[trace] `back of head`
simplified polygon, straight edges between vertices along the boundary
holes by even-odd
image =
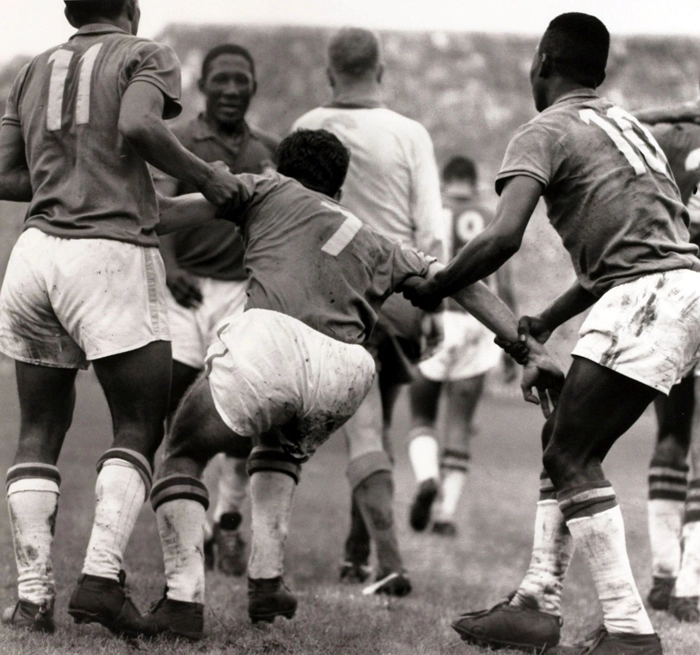
[[[325,194],[331,197],[335,196],[342,186],[346,177],[350,156],[349,151],[334,134],[326,130],[306,130],[302,129],[294,132],[281,141],[277,150],[278,173],[293,178],[306,187]]]
[[[79,27],[88,24],[100,22],[100,19],[117,19],[123,12],[128,0],[64,0],[66,8],[66,14],[73,25]]]
[[[381,62],[381,50],[378,36],[373,32],[367,29],[347,27],[341,29],[332,36],[328,48],[329,68],[336,74],[349,78],[361,78],[377,70]]]
[[[540,42],[539,53],[547,55],[558,73],[584,86],[595,88],[601,84],[605,77],[605,69],[609,50],[610,36],[606,27],[598,18],[584,13],[572,12],[559,15],[551,21]]]
[[[461,156],[455,156],[449,160],[442,170],[442,178],[444,183],[457,182],[466,182],[476,186],[478,177],[476,164],[471,159]]]

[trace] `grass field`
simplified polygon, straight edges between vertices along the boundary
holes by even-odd
[[[391,655],[461,653],[472,655],[485,652],[462,643],[449,625],[460,611],[487,607],[515,588],[528,562],[539,466],[538,448],[541,420],[537,409],[512,398],[488,398],[477,417],[480,427],[468,489],[459,516],[460,534],[453,540],[411,533],[406,524],[413,487],[402,438],[406,424],[404,402],[399,405],[394,436],[398,452],[396,512],[406,561],[415,587],[412,595],[399,601],[362,597],[359,588],[338,585],[337,569],[348,519],[348,489],[344,476],[345,458],[341,441],[330,441],[306,467],[297,498],[287,553],[288,581],[300,598],[299,612],[291,623],[279,618],[273,626],[254,629],[247,619],[245,581],[212,573],[207,578],[206,639],[194,645],[159,642],[135,647],[156,654],[205,653],[317,655]],[[131,653],[134,647],[113,638],[100,627],[74,625],[66,612],[68,597],[80,570],[92,519],[96,459],[108,444],[109,421],[105,403],[91,373],[80,375],[75,420],[59,465],[63,480],[55,548],[55,565],[59,590],[57,604],[57,633],[49,638],[0,629],[0,655]],[[645,415],[611,454],[607,470],[616,487],[625,516],[631,560],[644,595],[648,590],[650,573],[645,500],[645,471],[652,444],[653,421]],[[145,507],[127,552],[125,564],[133,597],[142,609],[160,596],[164,582],[161,554],[152,511]],[[564,639],[574,640],[597,625],[600,616],[588,574],[575,558],[564,597]],[[6,366],[0,372],[0,466],[4,471],[11,462],[17,430],[17,410],[12,369]],[[653,613],[651,618],[661,634],[667,655],[697,655],[700,651],[700,628],[679,624],[665,614]],[[0,512],[0,603],[5,606],[15,601],[15,570],[6,511]]]

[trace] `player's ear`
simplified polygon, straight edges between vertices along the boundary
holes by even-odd
[[[335,77],[330,67],[326,67],[326,74],[331,88],[335,88],[336,84]]]
[[[252,86],[252,88],[251,97],[253,94],[254,96],[257,91],[257,80],[255,79],[253,79]]]
[[[334,194],[333,199],[337,201],[338,202],[340,202],[342,197],[342,188],[341,188]]]
[[[377,83],[381,83],[384,71],[384,67],[383,64],[379,64],[377,68],[377,72],[376,79]]]
[[[552,72],[552,61],[550,57],[545,53],[539,54],[540,60],[540,65],[539,76],[545,79],[551,76]]]

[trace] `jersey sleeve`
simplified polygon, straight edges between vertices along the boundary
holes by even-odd
[[[150,41],[146,41],[134,52],[127,67],[128,85],[137,81],[144,81],[154,85],[161,91],[165,99],[164,113],[163,118],[168,119],[178,116],[183,108],[180,103],[181,89],[181,79],[179,59],[170,47]]]
[[[19,102],[22,88],[25,82],[29,68],[29,64],[26,64],[20,71],[13,84],[9,95],[6,102],[5,114],[2,116],[1,124],[16,127],[21,127],[19,112]]]
[[[395,292],[400,291],[403,284],[407,278],[414,276],[425,277],[431,264],[437,261],[436,257],[428,256],[418,251],[408,248],[403,247],[397,243],[392,250],[391,290]]]
[[[415,229],[415,244],[418,249],[440,260],[445,260],[445,238],[440,187],[439,174],[432,141],[428,132],[423,126],[416,124],[416,131],[413,141],[411,171],[412,186],[410,200],[410,211]]]
[[[561,158],[561,148],[556,137],[550,130],[536,122],[530,122],[519,129],[508,145],[500,170],[496,177],[495,185],[496,191],[500,196],[505,179],[521,175],[531,177],[543,184],[545,189],[554,178]]]

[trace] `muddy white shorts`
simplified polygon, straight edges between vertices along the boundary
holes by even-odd
[[[159,250],[109,239],[68,239],[48,235],[32,227],[22,234],[12,251],[0,295],[0,351],[19,361],[45,366],[65,368],[87,368],[88,361],[138,349],[154,341],[170,339],[166,302],[165,272]]]
[[[580,338],[572,353],[590,360],[667,394],[672,386],[691,370],[700,356],[700,272],[681,269],[651,274],[611,289],[596,303],[580,329]]]
[[[370,389],[375,375],[375,361],[363,346],[344,343],[331,338],[284,314],[267,310],[253,309],[219,324],[218,331],[219,340],[208,349],[206,368],[215,405],[223,421],[238,435],[251,437],[275,431],[279,436],[281,444],[290,455],[304,461],[335,431],[353,415]]]
[[[172,347],[173,359],[193,368],[200,369],[204,368],[205,357],[208,349],[216,339],[216,327],[219,321],[229,316],[234,316],[242,313],[247,299],[247,281],[224,281],[194,275],[202,295],[202,303],[194,308],[187,308],[180,305],[168,290],[167,298]]]
[[[502,351],[494,342],[494,334],[470,314],[463,312],[448,311],[443,313],[444,329],[444,340],[432,356],[418,365],[423,376],[434,381],[454,381],[482,375],[499,363]]]

